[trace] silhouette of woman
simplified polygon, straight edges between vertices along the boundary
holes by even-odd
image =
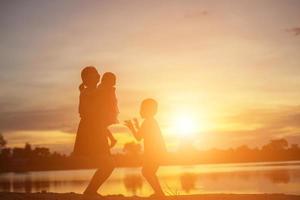
[[[102,90],[97,89],[97,85],[99,81],[100,76],[95,67],[89,66],[83,69],[81,73],[81,77],[83,82],[80,87],[81,87],[80,99],[79,104],[79,111],[81,119],[79,125],[75,142],[74,151],[74,155],[78,157],[83,158],[94,165],[98,165],[98,168],[91,180],[87,188],[85,189],[84,194],[93,195],[97,195],[97,190],[111,174],[114,168],[114,164],[110,152],[110,150],[107,138],[110,133],[107,127],[107,113],[101,112],[103,107],[102,96]]]
[[[95,68],[91,66],[84,68],[81,73],[81,77],[83,82],[80,86],[86,88],[80,93],[79,102],[79,106],[80,122],[78,127],[73,154],[78,157],[84,158],[94,156],[94,145],[95,139],[94,137],[96,133],[96,124],[95,122],[96,110],[94,109],[96,104],[96,87],[99,80],[100,76]]]

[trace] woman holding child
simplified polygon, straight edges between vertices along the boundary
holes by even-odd
[[[116,76],[109,72],[104,74],[99,85],[100,76],[95,67],[89,66],[83,69],[81,73],[82,83],[79,88],[80,90],[79,113],[81,118],[78,129],[74,149],[74,155],[83,158],[89,162],[93,162],[99,166],[84,193],[90,195],[98,195],[97,190],[111,174],[115,168],[113,160],[109,149],[115,145],[116,141],[107,126],[118,123],[117,116],[119,114],[115,92]],[[153,99],[147,99],[142,102],[140,110],[141,116],[144,120],[141,127],[136,119],[132,122],[131,120],[126,121],[125,124],[133,134],[138,141],[144,139],[144,158],[142,172],[143,175],[154,191],[156,196],[165,196],[159,183],[156,173],[161,163],[161,155],[165,154],[166,150],[162,135],[158,124],[154,117],[157,111],[157,102]],[[111,141],[109,146],[108,139]]]
[[[81,73],[82,83],[79,88],[80,92],[79,107],[80,121],[74,147],[74,156],[79,157],[91,164],[99,166],[99,168],[95,173],[84,193],[92,195],[97,194],[98,189],[111,174],[114,168],[114,164],[110,152],[110,147],[114,145],[117,142],[108,129],[108,126],[117,122],[117,118],[118,110],[114,86],[117,78],[111,73],[107,73],[103,75],[101,82],[98,86],[100,75],[94,66],[88,66],[83,69]],[[110,139],[110,145],[108,143],[108,139]]]

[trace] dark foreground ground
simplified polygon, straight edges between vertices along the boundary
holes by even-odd
[[[0,195],[0,200],[99,200],[103,199],[112,200],[145,200],[149,199],[162,200],[162,199],[169,200],[300,200],[300,196],[293,195],[275,194],[210,194],[190,195],[186,195],[168,196],[163,198],[145,197],[125,197],[121,195],[115,195],[102,197],[100,196],[85,196],[80,194],[72,193],[59,193],[61,194],[53,193],[6,193],[2,192]]]

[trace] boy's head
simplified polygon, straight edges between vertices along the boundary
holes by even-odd
[[[94,66],[88,66],[84,68],[81,72],[81,77],[84,85],[88,87],[93,87],[97,86],[98,81],[99,83],[100,76],[97,70]]]
[[[144,100],[143,100],[141,104],[140,110],[140,114],[142,118],[149,118],[154,117],[157,112],[158,104],[154,99],[149,98]]]
[[[101,80],[101,84],[107,86],[115,86],[116,84],[116,75],[111,72],[107,72],[105,73],[104,73]]]

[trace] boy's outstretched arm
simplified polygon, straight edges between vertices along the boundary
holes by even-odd
[[[127,126],[132,133],[136,139],[136,140],[140,141],[142,139],[142,135],[141,135],[140,131],[135,129],[133,124],[131,120],[126,120],[125,122],[125,126]]]
[[[137,118],[134,118],[133,121],[134,121],[134,125],[137,130],[140,130],[140,127],[139,122]]]

